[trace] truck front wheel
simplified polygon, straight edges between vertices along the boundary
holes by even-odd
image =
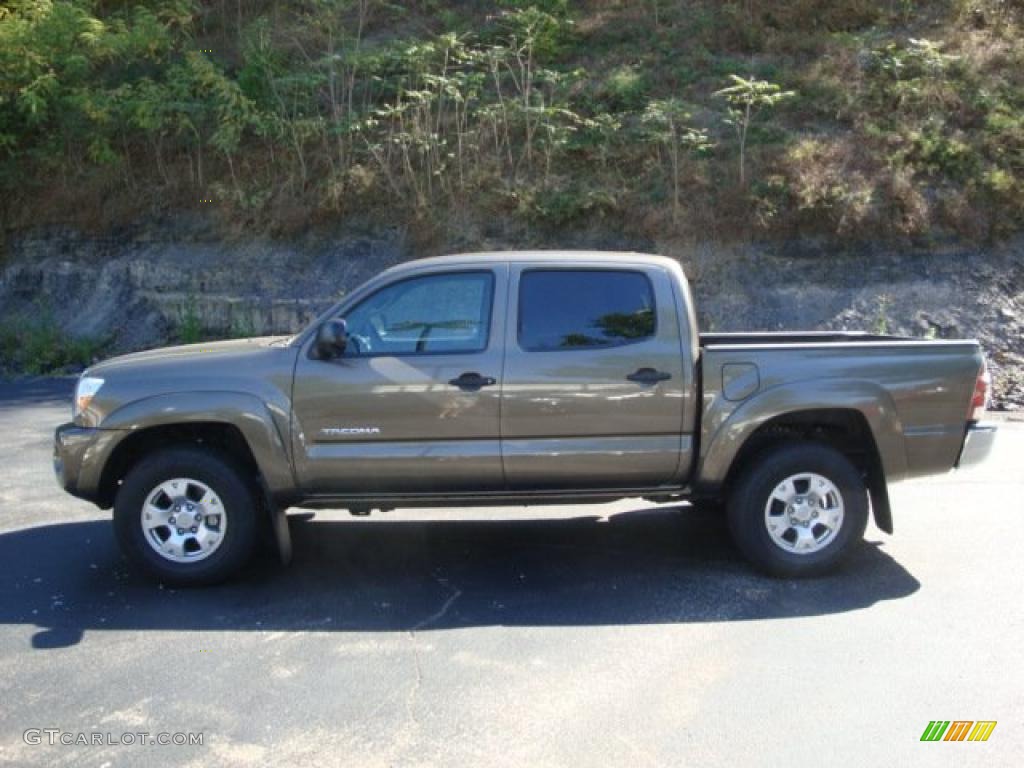
[[[773,576],[792,577],[819,575],[837,567],[863,537],[868,517],[868,503],[865,483],[857,469],[845,456],[829,446],[816,443],[794,443],[771,448],[755,457],[742,473],[728,499],[728,518],[732,535],[739,549],[759,569]]]
[[[147,456],[129,471],[118,491],[114,507],[114,526],[122,551],[134,566],[163,583],[181,586],[198,586],[222,581],[237,572],[252,554],[256,540],[256,520],[257,500],[252,487],[241,470],[212,451],[197,447],[172,447]]]

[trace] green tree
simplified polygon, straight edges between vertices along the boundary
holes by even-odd
[[[648,138],[663,147],[667,153],[671,170],[671,179],[673,191],[673,221],[677,221],[681,203],[681,176],[683,159],[687,153],[694,154],[703,152],[712,146],[705,131],[688,125],[692,116],[686,104],[676,98],[650,101],[640,118],[647,130]]]
[[[750,125],[760,111],[772,108],[781,102],[796,95],[794,91],[783,91],[779,85],[768,81],[752,78],[748,79],[732,74],[733,85],[719,90],[714,94],[725,99],[729,106],[725,122],[734,128],[739,144],[739,177],[741,186],[746,186],[746,150]]]
[[[152,106],[165,102],[168,67],[188,41],[192,4],[183,0],[124,3],[111,10],[97,0],[16,0],[0,5],[0,144],[7,152],[0,162],[1,181],[23,184],[24,172],[18,166],[30,163],[63,171],[81,172],[89,165],[122,165],[127,175],[132,129],[162,113]]]

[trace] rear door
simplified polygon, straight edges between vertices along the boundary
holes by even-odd
[[[306,492],[323,495],[378,494],[421,492],[494,491],[504,488],[499,441],[499,408],[507,264],[454,267],[402,276],[378,288],[344,311],[350,339],[344,356],[325,361],[305,353],[299,355],[293,387],[293,446],[299,483]]]
[[[630,263],[619,266],[601,262],[565,268],[564,263],[512,263],[501,413],[502,453],[506,479],[510,487],[546,489],[649,487],[675,482],[679,474],[681,454],[690,437],[682,435],[685,394],[692,385],[685,367],[675,297],[669,277],[661,267]]]

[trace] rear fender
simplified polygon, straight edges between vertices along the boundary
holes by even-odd
[[[890,394],[881,386],[871,381],[840,379],[816,379],[789,383],[763,391],[736,407],[719,395],[715,397],[704,417],[704,424],[709,426],[703,438],[696,485],[702,492],[719,493],[737,456],[748,439],[770,419],[802,411],[825,409],[851,409],[861,413],[869,427],[877,449],[879,471],[870,472],[869,486],[877,523],[881,529],[891,532],[892,526],[886,483],[902,480],[907,475],[907,457],[902,425]]]

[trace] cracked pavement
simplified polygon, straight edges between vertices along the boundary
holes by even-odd
[[[69,416],[70,380],[0,383],[0,565],[0,764],[27,766],[446,765],[551,766],[740,765],[1009,765],[1024,755],[1024,613],[1021,609],[1024,424],[1005,424],[993,460],[978,469],[894,487],[895,537],[869,527],[864,545],[843,572],[815,581],[774,581],[755,575],[744,564],[713,511],[629,501],[597,506],[452,510],[401,510],[364,519],[337,512],[292,515],[296,559],[288,569],[263,556],[238,583],[196,591],[162,589],[129,573],[114,545],[109,515],[58,491],[50,467],[51,429]],[[91,733],[203,732],[203,746],[28,745],[22,737],[27,727]],[[995,719],[999,724],[986,743],[921,743],[918,738],[933,719]]]

